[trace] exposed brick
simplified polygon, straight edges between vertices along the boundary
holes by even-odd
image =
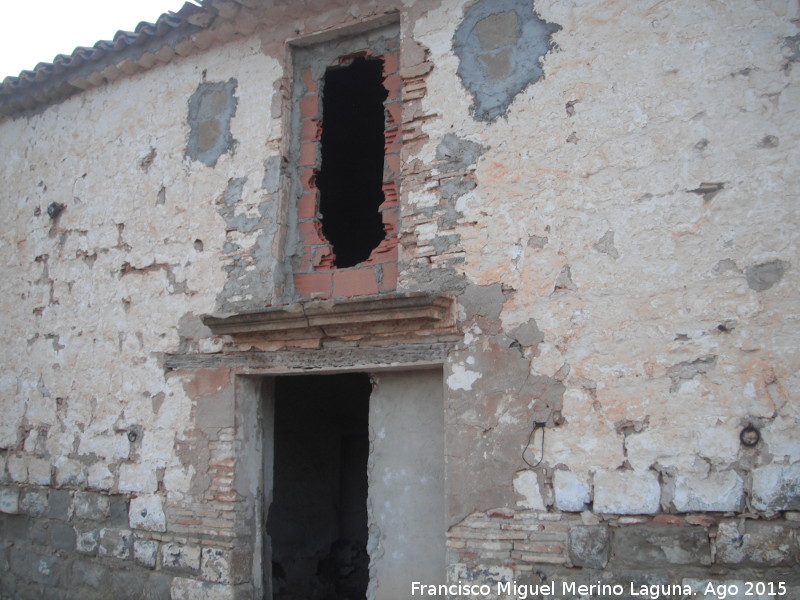
[[[310,70],[305,70],[302,74],[302,79],[306,87],[307,92],[316,92],[318,89],[318,84],[314,78]]]
[[[402,80],[398,74],[393,74],[386,77],[383,82],[383,87],[387,90],[388,94],[388,98],[394,98],[399,96],[402,84]]]
[[[313,192],[306,193],[301,196],[297,203],[297,212],[298,219],[311,219],[316,218],[317,214],[318,198],[317,194]]]
[[[383,62],[383,73],[384,77],[396,73],[398,69],[399,63],[399,55],[396,53],[388,53],[382,56]]]
[[[300,104],[301,118],[304,119],[318,117],[318,96],[315,94],[308,94],[301,99]]]
[[[343,270],[334,272],[333,283],[333,293],[334,297],[350,297],[374,294],[378,293],[378,288],[374,268],[370,267],[350,270]]]
[[[382,265],[382,278],[380,288],[380,292],[392,291],[396,289],[398,277],[398,267],[396,263],[389,263]]]
[[[325,245],[326,241],[322,233],[320,221],[315,220],[311,220],[309,221],[305,221],[298,224],[298,231],[302,239],[306,245],[316,246],[317,245]]]
[[[317,188],[316,187],[316,174],[315,170],[310,168],[302,169],[300,176],[300,180],[303,186],[304,192],[315,192]]]
[[[305,298],[328,298],[331,296],[332,282],[332,272],[316,272],[314,273],[296,273],[294,276],[294,282],[295,288],[300,295]]]
[[[303,167],[306,166],[314,166],[316,163],[317,142],[302,142],[300,149],[299,166]]]
[[[322,129],[320,119],[308,119],[302,122],[300,137],[301,142],[318,142],[321,138]]]
[[[386,179],[388,180],[392,180],[400,176],[400,172],[401,162],[399,153],[394,153],[385,155],[385,170],[388,171]]]
[[[386,114],[387,112],[386,120],[387,128],[402,123],[403,104],[399,102],[392,102],[385,104]]]
[[[313,248],[313,260],[312,265],[314,269],[327,270],[331,270],[335,268],[334,262],[335,258],[335,255],[331,246],[319,246]]]
[[[400,152],[402,146],[402,142],[400,134],[401,130],[399,126],[387,128],[385,135],[384,153],[387,154],[396,153]]]
[[[396,181],[388,181],[383,183],[382,188],[384,196],[384,201],[379,208],[384,209],[389,207],[396,206],[399,197],[398,192],[398,186]]]

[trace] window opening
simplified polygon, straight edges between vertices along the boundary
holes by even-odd
[[[277,377],[275,383],[274,476],[273,498],[267,524],[272,550],[272,600],[361,600],[365,598],[369,577],[369,559],[367,551],[367,479],[369,399],[372,388],[369,376],[363,372],[334,375],[293,376]]]
[[[334,265],[340,268],[353,266],[369,258],[370,254],[386,236],[379,207],[383,201],[384,134],[385,129],[384,102],[388,96],[383,84],[383,60],[359,56],[341,61],[347,64],[328,68],[324,77],[322,105],[321,166],[315,181],[320,192],[320,210],[323,233],[334,249]]]

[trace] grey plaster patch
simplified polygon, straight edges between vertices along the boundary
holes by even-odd
[[[500,315],[505,298],[501,284],[494,284],[489,286],[469,285],[457,299],[463,309],[466,322],[475,321],[484,333],[491,334],[496,334],[500,332]]]
[[[684,381],[692,379],[698,375],[703,374],[707,374],[716,364],[717,357],[713,354],[690,361],[685,361],[672,366],[668,368],[667,373],[671,380],[670,392],[677,392]]]
[[[437,167],[440,172],[447,173],[464,170],[471,165],[475,164],[480,156],[486,151],[486,148],[475,142],[460,138],[454,134],[448,133],[444,137],[436,149],[436,153]]]
[[[533,235],[529,237],[529,238],[527,243],[528,247],[538,249],[544,248],[544,246],[549,242],[548,237],[544,236],[539,236]]]
[[[230,127],[231,120],[236,112],[237,100],[234,94],[238,83],[236,79],[231,78],[227,82],[201,83],[190,98],[188,118],[190,131],[185,154],[188,158],[202,162],[208,166],[213,167],[221,155],[232,150],[236,142],[233,138]]]
[[[259,232],[255,242],[247,251],[243,252],[238,244],[226,242],[226,246],[233,255],[231,262],[223,267],[228,274],[224,287],[218,298],[221,312],[231,312],[259,308],[269,304],[272,298],[271,289],[264,283],[272,280],[272,265],[274,261],[272,242],[276,233],[276,225],[273,213],[276,203],[269,201],[258,203],[258,215],[245,214],[237,210],[242,204],[247,177],[231,178],[224,192],[217,201],[218,211],[225,221],[227,232],[250,233]]]
[[[554,293],[567,290],[576,291],[577,287],[574,283],[571,276],[571,267],[568,265],[563,267],[556,280],[553,291]]]
[[[443,181],[440,185],[440,195],[449,201],[454,201],[471,191],[477,186],[476,182],[472,180],[464,178],[454,177]]]
[[[277,193],[280,189],[282,169],[282,156],[270,156],[264,163],[265,172],[262,182],[262,187],[265,192],[271,194]]]
[[[544,333],[539,329],[535,319],[531,318],[526,322],[521,324],[510,331],[508,335],[524,348],[537,346],[544,341]]]
[[[465,86],[474,96],[472,110],[475,118],[484,121],[490,121],[505,113],[515,97],[530,84],[539,81],[544,75],[540,59],[553,48],[552,34],[561,29],[560,25],[543,21],[535,10],[533,3],[526,0],[479,0],[468,8],[454,35],[453,48],[460,61],[457,73]]]
[[[745,271],[745,277],[750,288],[758,292],[766,290],[772,287],[781,280],[790,263],[779,260],[774,260],[767,262],[748,266]]]
[[[593,248],[598,252],[608,255],[615,260],[619,258],[619,253],[614,245],[614,232],[609,229],[598,242],[593,245]]]
[[[526,379],[519,392],[521,398],[532,403],[531,419],[536,422],[543,423],[551,427],[560,421],[563,404],[563,396],[566,389],[563,383],[551,377],[542,375],[535,376],[531,375]]]
[[[219,214],[224,218],[227,231],[238,231],[242,233],[248,233],[254,230],[259,224],[259,219],[256,217],[250,217],[241,213],[237,214],[237,208],[240,204],[242,200],[244,186],[247,181],[247,177],[229,179],[226,189],[217,202]]]

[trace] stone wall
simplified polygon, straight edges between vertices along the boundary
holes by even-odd
[[[263,459],[270,454],[251,429],[262,375],[439,365],[444,367],[445,513],[449,578],[466,582],[629,582],[704,587],[706,581],[785,581],[789,599],[798,592],[800,484],[797,230],[800,133],[797,4],[786,0],[688,1],[433,0],[422,2],[265,2],[216,2],[192,22],[201,29],[159,61],[56,103],[0,120],[3,314],[0,412],[0,595],[17,598],[157,598],[248,598],[261,593]],[[390,234],[392,282],[369,292],[432,293],[455,298],[453,323],[418,331],[319,326],[277,338],[216,335],[201,320],[201,315],[243,313],[321,295],[296,272],[317,213],[303,204],[294,169],[292,151],[316,132],[296,126],[306,116],[292,90],[295,50],[389,26],[399,28],[398,66],[383,58],[401,99],[386,106],[398,136],[384,182],[400,172],[396,237]],[[322,296],[357,297],[367,289],[332,269],[345,288],[326,287]]]

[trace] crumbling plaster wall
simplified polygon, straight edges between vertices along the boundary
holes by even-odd
[[[740,511],[770,517],[798,509],[800,458],[796,386],[797,244],[797,71],[792,52],[798,14],[795,3],[570,3],[538,1],[534,8],[544,22],[562,27],[552,33],[553,49],[542,58],[543,77],[516,94],[503,115],[488,121],[469,89],[453,95],[464,60],[455,44],[463,18],[472,8],[445,2],[434,17],[415,26],[415,38],[429,50],[432,64],[422,109],[439,115],[424,127],[429,141],[418,155],[419,165],[434,165],[426,186],[407,192],[410,206],[436,211],[413,233],[406,231],[400,288],[435,288],[437,281],[460,282],[464,341],[449,360],[447,407],[448,504],[451,524],[452,562],[488,575],[487,566],[510,565],[521,559],[579,565],[579,559],[547,557],[568,547],[555,536],[534,555],[534,540],[509,534],[499,545],[480,540],[503,538],[502,523],[491,524],[494,507],[581,513],[594,524],[595,515],[685,515],[655,517],[686,525],[685,514],[705,510],[719,518]],[[542,457],[538,430],[526,458],[542,464],[530,471],[519,457],[534,421],[548,421]],[[754,449],[741,446],[738,433],[749,422],[760,428],[762,440]],[[784,545],[776,562],[751,560],[760,566],[794,564],[797,542]],[[718,563],[742,565],[720,550],[728,541],[718,536]],[[485,518],[471,529],[462,518],[477,508]],[[712,558],[708,544],[691,559],[698,565]],[[525,570],[510,566],[504,575],[524,576]],[[424,255],[433,246],[438,257]]]
[[[660,578],[680,572],[703,578],[713,568],[790,568],[797,561],[798,464],[797,264],[798,101],[795,2],[758,2],[493,2],[491,26],[460,30],[487,2],[432,2],[283,5],[255,11],[266,27],[250,36],[75,96],[42,112],[0,123],[3,154],[3,367],[0,434],[0,512],[50,525],[45,532],[16,531],[31,555],[45,557],[58,547],[62,563],[10,562],[9,540],[0,549],[0,567],[13,575],[20,596],[71,583],[89,598],[105,585],[134,585],[107,573],[112,560],[149,573],[151,588],[176,598],[257,588],[254,565],[238,566],[234,539],[254,523],[239,520],[231,478],[241,441],[233,411],[235,371],[225,368],[163,373],[160,353],[215,354],[233,343],[211,336],[197,315],[262,307],[286,296],[286,272],[280,263],[289,210],[283,173],[288,103],[285,40],[400,10],[401,75],[404,85],[399,291],[444,291],[457,296],[462,337],[445,364],[445,450],[449,567],[454,578],[533,577],[546,565],[622,572],[643,566],[628,548],[649,548],[664,565]],[[231,140],[209,165],[191,157],[190,99],[204,82],[233,91],[235,102],[223,104]],[[539,62],[542,74],[521,85],[500,85],[490,113],[473,93],[474,79],[459,74],[467,51],[497,79],[515,71],[504,60]],[[542,22],[540,43],[517,45],[517,24]],[[752,421],[763,439],[754,449],[739,445],[739,431]],[[519,457],[534,421],[543,422],[526,457],[541,464],[529,470]],[[54,201],[67,207],[55,220],[46,215]]]
[[[230,468],[234,432],[232,378],[228,370],[168,377],[161,361],[164,352],[215,352],[222,346],[199,321],[199,315],[255,295],[261,303],[272,301],[272,238],[277,230],[277,204],[264,189],[266,146],[281,138],[281,120],[269,118],[274,81],[282,75],[282,65],[261,53],[259,39],[253,38],[213,49],[69,99],[38,114],[5,121],[0,127],[2,163],[3,344],[0,440],[0,481],[6,502],[3,511],[18,519],[47,517],[49,500],[52,538],[21,535],[12,549],[4,536],[3,556],[50,556],[53,546],[60,552],[56,566],[21,558],[16,564],[3,563],[5,592],[17,597],[41,597],[43,587],[64,587],[85,598],[118,587],[119,597],[133,597],[149,585],[155,597],[169,597],[172,578],[173,595],[182,593],[180,580],[203,579],[216,585],[232,582],[230,549],[234,521],[223,503],[233,484],[220,472]],[[235,116],[228,120],[232,140],[213,167],[190,157],[190,98],[206,82],[235,82]],[[252,246],[264,244],[258,291],[226,284],[228,271],[245,271]],[[113,578],[103,565],[115,559],[128,569],[144,568],[145,576]],[[230,531],[201,550],[200,539],[226,528]],[[54,220],[47,211],[55,202],[65,207]],[[257,219],[259,228],[228,227]],[[40,510],[28,500],[36,492],[44,504]],[[227,191],[238,185],[235,203]],[[109,520],[109,498],[117,516]]]

